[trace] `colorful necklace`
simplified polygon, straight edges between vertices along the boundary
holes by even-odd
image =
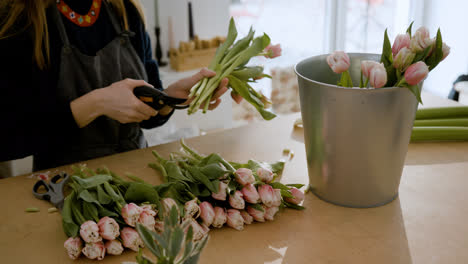
[[[58,9],[64,16],[75,24],[81,27],[87,27],[93,25],[96,21],[99,15],[100,10],[101,8],[102,0],[93,0],[91,7],[87,14],[83,15],[76,13],[62,0],[56,0],[56,4]]]

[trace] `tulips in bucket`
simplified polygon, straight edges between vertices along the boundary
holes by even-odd
[[[407,87],[416,97],[421,104],[422,102],[418,85],[427,77],[428,73],[432,70],[443,60],[447,57],[450,52],[450,48],[442,41],[442,37],[439,29],[435,37],[431,38],[428,29],[424,27],[420,27],[413,35],[411,31],[412,22],[405,34],[398,34],[392,46],[385,30],[383,47],[380,62],[367,60],[361,61],[361,76],[359,84],[359,88],[367,88],[369,85],[374,88],[391,87]],[[327,62],[332,70],[336,73],[341,74],[341,78],[337,85],[345,87],[353,87],[354,85],[348,70],[350,66],[350,60],[347,54],[342,51],[336,51],[327,57]]]

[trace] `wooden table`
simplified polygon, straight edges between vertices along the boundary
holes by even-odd
[[[202,255],[201,263],[442,263],[468,263],[468,143],[419,143],[410,145],[402,178],[399,198],[385,206],[369,209],[355,209],[336,206],[325,202],[310,193],[306,197],[304,204],[306,211],[285,210],[278,213],[274,221],[249,225],[241,232],[228,228],[212,231],[210,240]],[[47,214],[48,203],[34,198],[30,191],[35,180],[23,176],[0,181],[0,256],[3,263],[71,263],[62,245],[66,238],[61,227],[61,219],[59,213]],[[291,148],[296,155],[286,166],[281,181],[285,183],[297,182],[307,184],[308,178],[301,130],[293,130],[293,122],[300,115],[296,114],[267,122],[263,122],[187,140],[188,144],[205,153],[218,152],[229,160],[245,161],[252,157],[258,160],[273,161],[280,159],[284,148]],[[154,184],[162,181],[147,164],[152,161],[151,148],[119,154],[86,162],[89,167],[94,168],[105,165],[117,173],[131,172]],[[134,261],[134,253],[127,251],[121,256],[107,256],[102,263],[119,263],[123,261]],[[456,104],[424,93],[425,106],[436,106]],[[178,142],[153,147],[165,156],[179,148]],[[33,206],[41,208],[40,213],[25,213],[24,208]],[[88,262],[84,257],[74,263]],[[70,169],[66,166],[58,169]]]

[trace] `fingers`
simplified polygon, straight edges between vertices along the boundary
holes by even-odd
[[[150,84],[143,80],[138,80],[127,78],[122,81],[124,82],[128,85],[129,89],[133,90],[135,88],[141,86],[147,86],[155,88],[154,87],[154,86]]]
[[[228,89],[227,87],[228,81],[228,79],[227,78],[223,78],[225,79],[221,80],[220,84],[213,96],[212,98],[212,102],[213,101],[217,99],[223,95]]]
[[[206,77],[212,77],[216,75],[216,72],[212,71],[207,68],[202,68],[200,71],[189,78],[190,84],[192,86],[194,85],[201,80]]]
[[[160,108],[159,115],[165,116],[171,113],[173,109],[172,107],[165,105],[167,106],[164,106],[161,110]]]
[[[237,93],[233,91],[232,90],[231,95],[232,99],[238,104],[240,104],[241,103],[243,99],[242,96],[241,96]]]
[[[210,103],[210,105],[208,107],[209,110],[213,110],[221,103],[221,99],[218,98],[214,103]]]
[[[149,106],[138,99],[134,98],[136,99],[135,103],[135,107],[138,112],[148,117],[147,118],[147,119],[152,116],[154,116],[158,114],[158,111]]]

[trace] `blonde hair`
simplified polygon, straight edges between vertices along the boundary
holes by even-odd
[[[11,37],[31,28],[33,45],[33,61],[37,64],[40,69],[44,69],[49,63],[50,57],[48,28],[46,14],[46,10],[50,5],[56,2],[53,0],[0,0],[0,29],[0,40]],[[125,9],[124,0],[102,0],[109,2],[115,9],[122,22],[122,26],[127,30],[129,29],[127,14]],[[139,0],[129,0],[137,9],[143,22],[145,22],[145,18],[142,6]],[[18,23],[19,19],[22,23]]]

